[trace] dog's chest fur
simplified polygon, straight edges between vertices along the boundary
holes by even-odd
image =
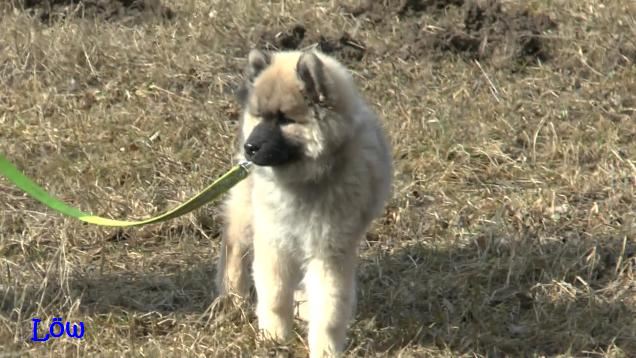
[[[356,243],[353,239],[362,235],[366,227],[362,227],[360,223],[367,223],[361,217],[369,215],[362,200],[367,196],[361,194],[365,188],[364,178],[356,177],[349,168],[346,173],[339,173],[338,178],[339,183],[335,185],[328,180],[323,183],[305,184],[293,187],[285,187],[265,176],[255,175],[254,180],[253,214],[254,230],[269,230],[275,235],[266,235],[272,239],[271,243],[306,257],[336,254]]]

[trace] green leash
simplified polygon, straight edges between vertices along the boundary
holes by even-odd
[[[60,200],[52,196],[30,179],[22,173],[11,163],[0,154],[0,174],[26,193],[43,204],[56,211],[65,215],[76,218],[82,221],[93,224],[105,226],[124,227],[139,226],[168,220],[183,215],[192,211],[213,200],[247,177],[251,166],[251,162],[245,161],[236,165],[197,195],[177,207],[158,216],[138,221],[127,221],[110,219],[92,215],[81,211],[68,205]]]

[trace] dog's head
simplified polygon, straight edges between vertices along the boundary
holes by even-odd
[[[352,96],[348,92],[352,91],[348,75],[339,64],[327,56],[313,52],[292,51],[271,53],[252,49],[249,54],[245,85],[242,95],[244,110],[242,122],[242,149],[246,158],[258,166],[271,168],[280,171],[296,166],[319,165],[326,166],[327,158],[340,148],[351,136],[351,120],[347,114]]]

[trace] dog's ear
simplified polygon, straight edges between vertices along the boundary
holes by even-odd
[[[268,67],[271,61],[271,57],[270,53],[257,49],[253,49],[249,51],[248,60],[248,64],[246,72],[247,82],[252,83],[259,74],[267,67]]]
[[[235,95],[241,105],[244,107],[250,90],[256,77],[271,63],[271,54],[267,52],[256,49],[251,49],[248,55],[248,63],[245,70],[245,79],[235,91]]]
[[[324,64],[316,54],[312,52],[306,52],[301,55],[296,66],[296,70],[299,78],[305,87],[303,89],[306,96],[312,101],[320,104],[325,103],[328,99],[328,80]]]

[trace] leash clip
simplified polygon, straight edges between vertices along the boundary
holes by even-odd
[[[252,167],[253,163],[251,161],[245,160],[243,161],[241,161],[238,165],[242,167],[245,171],[249,172],[251,167]]]

